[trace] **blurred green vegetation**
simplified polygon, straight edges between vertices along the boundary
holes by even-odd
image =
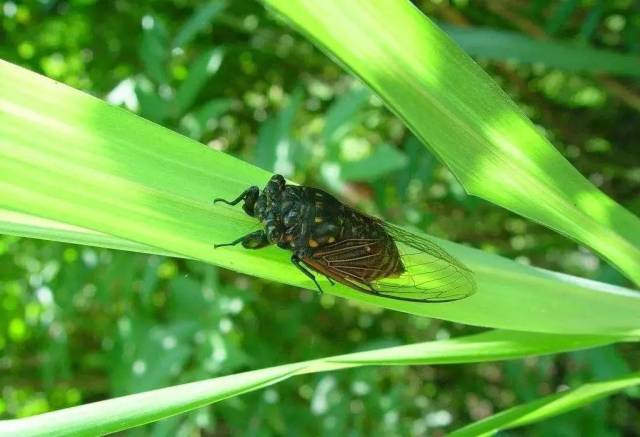
[[[2,41],[0,57],[137,112],[144,117],[274,172],[337,192],[346,201],[399,223],[408,223],[441,236],[534,265],[630,287],[622,276],[586,249],[549,230],[464,193],[460,184],[369,91],[256,2],[39,0],[1,3]],[[310,358],[473,333],[479,329],[385,311],[243,276],[192,261],[0,236],[0,418],[20,417],[152,388]],[[487,39],[471,52],[581,173],[635,214],[640,214],[640,83],[622,70],[640,57],[640,8],[633,0],[510,1],[480,3],[464,1],[415,2],[424,12],[468,38]],[[501,363],[358,369],[303,377],[130,432],[143,435],[250,435],[309,434],[438,435],[496,412],[586,382],[620,376],[640,366],[638,347],[622,344],[580,352]],[[526,429],[527,435],[640,435],[640,393],[631,391]],[[565,57],[558,64],[556,39],[585,50],[603,49],[624,58],[619,63],[586,69]],[[505,47],[523,42],[537,49],[528,57],[514,57]]]

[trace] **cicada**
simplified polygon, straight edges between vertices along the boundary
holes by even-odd
[[[448,302],[464,298],[474,293],[476,288],[473,274],[469,269],[434,242],[411,233],[401,228],[360,212],[342,203],[326,192],[316,188],[287,184],[282,175],[274,175],[262,191],[256,186],[251,186],[233,200],[215,199],[213,203],[222,202],[233,206],[243,201],[242,207],[246,214],[259,220],[263,228],[243,236],[229,243],[215,245],[216,248],[241,244],[246,249],[259,249],[273,244],[292,252],[291,261],[300,271],[313,281],[321,293],[322,289],[311,270],[326,276],[330,283],[336,281],[361,292],[402,300],[424,302]]]

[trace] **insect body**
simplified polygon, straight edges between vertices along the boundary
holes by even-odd
[[[274,175],[261,192],[258,187],[252,186],[232,201],[217,199],[213,201],[234,205],[242,201],[244,211],[261,222],[265,229],[243,236],[232,242],[214,246],[219,247],[240,244],[249,249],[257,249],[273,244],[292,251],[291,262],[314,282],[318,289],[322,290],[310,269],[325,275],[330,282],[334,280],[357,290],[402,300],[436,302],[458,300],[475,292],[473,276],[469,270],[434,243],[344,205],[328,193],[312,187],[289,185],[281,175]]]

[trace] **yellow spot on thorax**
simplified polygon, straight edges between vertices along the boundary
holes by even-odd
[[[319,245],[320,244],[316,241],[312,239],[311,238],[308,242],[309,247],[314,248],[318,247]]]
[[[323,219],[320,217],[315,217],[314,222],[318,224],[323,222]]]

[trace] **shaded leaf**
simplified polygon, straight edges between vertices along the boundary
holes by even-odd
[[[226,1],[220,0],[209,0],[194,12],[194,13],[179,29],[172,43],[173,47],[182,47],[191,42],[196,35],[210,25],[214,18],[222,12],[227,6]]]
[[[457,42],[468,54],[485,59],[498,60],[516,60],[524,63],[544,65],[548,67],[577,72],[599,72],[632,77],[640,77],[640,57],[587,46],[582,44],[553,41],[535,40],[519,33],[487,28],[466,28],[444,25],[443,30]]]
[[[331,106],[327,112],[325,122],[325,126],[323,134],[326,145],[331,148],[333,144],[337,143],[347,132],[353,122],[356,121],[354,118],[356,114],[367,101],[371,94],[367,88],[359,87],[354,87],[348,92],[337,99]]]
[[[155,17],[148,15],[142,19],[143,25],[142,39],[139,51],[146,73],[151,80],[158,84],[165,84],[169,82],[168,68],[169,46],[168,34],[162,22]]]
[[[586,384],[574,389],[541,398],[523,405],[517,406],[459,429],[448,435],[452,437],[491,435],[500,430],[515,428],[537,422],[576,409],[617,392],[640,384],[640,374],[634,373],[623,377],[602,382]]]
[[[223,59],[223,51],[220,49],[212,49],[206,51],[195,60],[189,68],[189,72],[185,80],[181,83],[176,92],[173,102],[173,117],[179,117],[190,109],[201,91],[211,77],[218,71]]]
[[[373,181],[387,174],[403,168],[407,165],[408,161],[406,156],[395,148],[388,144],[381,144],[375,148],[372,154],[361,160],[355,161],[340,162],[341,176],[344,180],[351,181]]]

